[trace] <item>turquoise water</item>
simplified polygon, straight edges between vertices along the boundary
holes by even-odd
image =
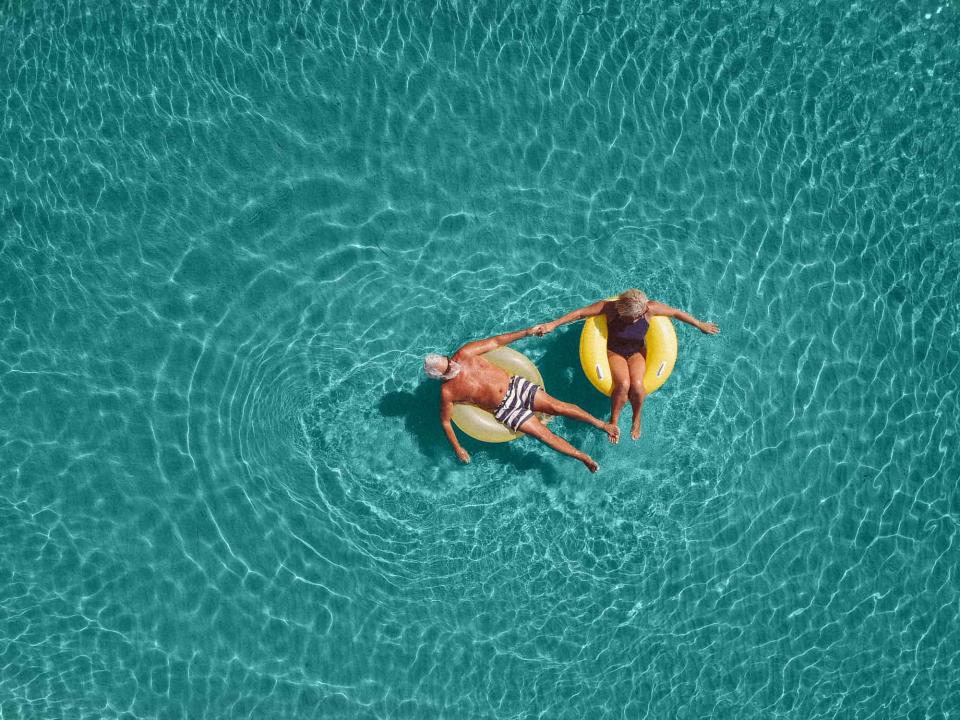
[[[956,3],[461,3],[149,3],[0,3],[0,718],[960,718],[960,493],[957,488],[960,147],[960,20]],[[632,285],[721,326],[716,338],[679,325],[680,357],[671,380],[646,403],[643,438],[611,448],[599,432],[559,419],[554,427],[601,462],[597,476],[528,439],[496,447],[463,440],[474,462],[458,465],[437,423],[438,387],[419,372],[422,354],[539,322]],[[579,372],[576,325],[517,345],[540,365],[549,392],[603,415],[608,405]]]

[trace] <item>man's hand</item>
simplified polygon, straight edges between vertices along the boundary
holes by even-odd
[[[464,463],[469,463],[471,458],[467,451],[461,447],[455,450],[456,454],[459,459]]]
[[[716,324],[708,322],[703,322],[699,324],[699,328],[703,333],[708,334],[715,334],[719,333],[719,328]]]
[[[530,328],[530,334],[535,335],[541,337],[551,332],[554,328],[551,323],[543,323],[534,326]]]

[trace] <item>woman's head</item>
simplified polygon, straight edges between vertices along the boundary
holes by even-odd
[[[629,289],[620,294],[617,299],[615,306],[618,314],[622,317],[631,321],[636,320],[646,313],[648,302],[648,297],[642,291],[635,289]]]

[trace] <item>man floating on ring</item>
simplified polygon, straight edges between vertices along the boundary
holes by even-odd
[[[449,357],[431,353],[424,359],[424,370],[429,377],[442,380],[440,416],[442,426],[459,459],[464,462],[470,462],[470,456],[460,444],[451,423],[453,403],[469,403],[490,411],[498,421],[514,432],[521,432],[534,437],[557,451],[581,461],[593,473],[600,467],[592,458],[549,430],[534,413],[538,412],[568,417],[590,424],[606,433],[611,443],[619,442],[619,430],[615,425],[601,421],[578,406],[555,399],[540,387],[519,376],[511,376],[482,357],[485,353],[534,334],[532,327],[522,330],[468,343]]]

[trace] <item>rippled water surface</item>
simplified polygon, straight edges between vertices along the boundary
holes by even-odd
[[[960,279],[960,20],[956,3],[448,3],[193,2],[82,3],[0,2],[0,715],[4,718],[960,718],[960,463],[957,459]],[[680,357],[670,381],[647,402],[642,440],[612,447],[593,429],[560,419],[554,427],[601,462],[597,476],[529,439],[497,447],[465,440],[474,462],[458,465],[437,423],[438,387],[419,372],[422,354],[541,321],[633,285],[722,327],[716,338],[679,325]],[[578,326],[517,344],[540,366],[548,391],[602,415],[608,408],[577,367]]]

